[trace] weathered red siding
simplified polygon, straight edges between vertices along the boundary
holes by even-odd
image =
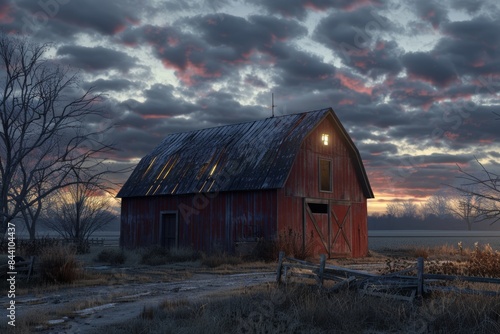
[[[366,256],[368,252],[367,227],[367,213],[366,200],[355,169],[351,152],[346,141],[336,127],[327,116],[304,141],[296,158],[284,188],[278,191],[278,233],[285,233],[290,230],[305,234],[304,242],[313,249],[315,255],[329,252],[331,256],[346,256],[359,257]],[[333,188],[331,192],[320,191],[319,182],[319,158],[332,160]],[[305,199],[311,202],[328,204],[329,214],[312,214],[316,223],[316,228],[306,208]],[[324,145],[321,140],[322,134],[329,134],[329,145]],[[342,230],[337,226],[343,222]],[[335,217],[340,220],[338,224]],[[345,222],[342,220],[347,215]],[[320,235],[324,238],[322,242]]]
[[[192,247],[199,250],[210,251],[217,249],[233,251],[235,242],[253,240],[262,237],[270,239],[276,235],[277,221],[276,190],[263,190],[262,191],[232,192],[202,195],[203,194],[176,196],[153,196],[122,199],[121,230],[120,241],[122,246],[129,248],[145,247],[161,243],[160,232],[161,211],[178,212],[178,241],[180,247]]]

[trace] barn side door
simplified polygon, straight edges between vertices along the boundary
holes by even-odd
[[[331,226],[329,211],[329,204],[327,200],[304,198],[304,208],[303,227],[304,231],[303,236],[303,247],[309,251],[312,251],[314,255],[323,254],[330,256],[330,224]]]
[[[161,219],[160,224],[160,240],[162,247],[169,249],[173,249],[178,247],[178,216],[176,211],[162,211],[160,214]]]
[[[332,257],[339,256],[350,256],[352,253],[352,224],[351,203],[347,202],[330,201],[331,233],[330,239],[331,241],[330,248]]]

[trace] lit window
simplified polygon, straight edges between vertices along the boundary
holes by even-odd
[[[329,135],[327,134],[322,134],[322,141],[325,146],[328,145],[329,137]]]

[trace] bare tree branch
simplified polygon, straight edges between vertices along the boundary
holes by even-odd
[[[0,234],[4,235],[9,222],[21,214],[25,219],[31,237],[34,238],[36,220],[46,199],[61,189],[79,183],[74,176],[76,171],[81,179],[99,179],[101,189],[107,188],[104,176],[110,172],[105,163],[106,156],[113,150],[112,146],[101,142],[102,134],[111,127],[96,131],[89,128],[85,121],[92,116],[102,117],[102,110],[98,107],[101,97],[90,89],[78,95],[79,88],[76,75],[44,58],[49,45],[32,45],[28,41],[4,35],[0,35],[0,130]]]
[[[459,186],[451,186],[455,189],[464,194],[462,195],[476,198],[473,208],[477,213],[477,220],[482,221],[489,220],[492,224],[500,220],[500,175],[490,171],[475,157],[476,162],[480,167],[480,176],[464,170],[459,166],[457,166],[459,171],[462,175],[457,178],[464,182]]]

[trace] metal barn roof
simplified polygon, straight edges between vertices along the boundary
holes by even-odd
[[[359,153],[345,130],[331,108],[308,112],[276,117],[250,122],[210,128],[189,132],[170,134],[149,154],[142,159],[116,197],[129,197],[188,194],[204,192],[274,189],[283,187],[302,142],[313,129],[326,117],[330,114],[352,149],[353,157],[365,194],[370,199],[373,195]]]

